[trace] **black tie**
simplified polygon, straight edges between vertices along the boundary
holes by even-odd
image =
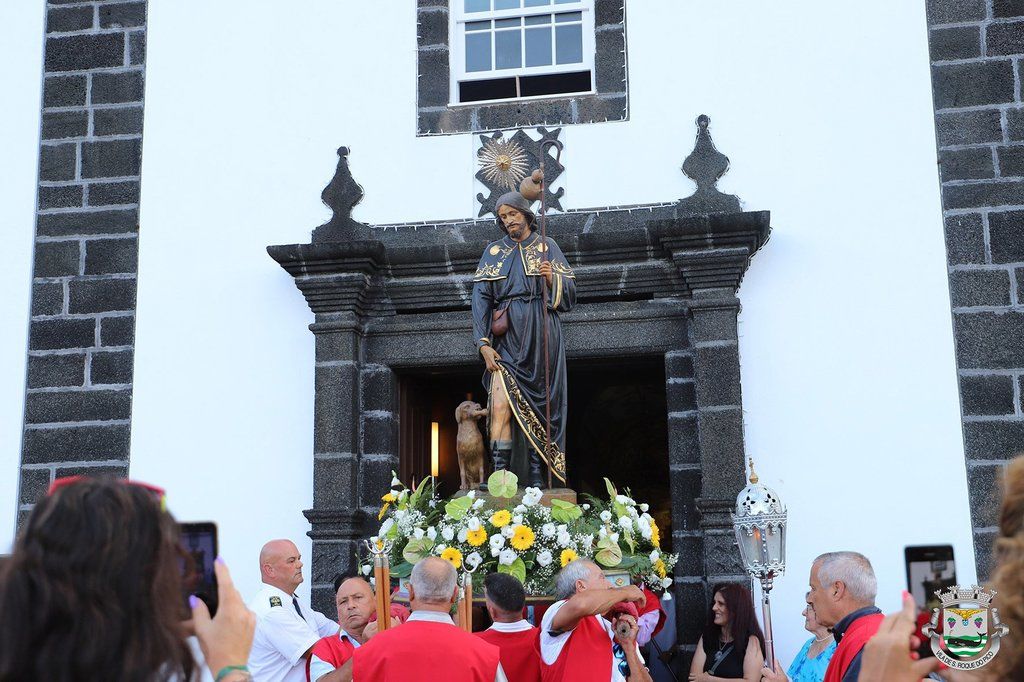
[[[296,612],[304,621],[304,617],[297,600],[297,597],[293,595],[292,602]]]

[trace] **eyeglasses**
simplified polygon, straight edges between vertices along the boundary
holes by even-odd
[[[163,488],[146,483],[127,479],[117,479],[120,483],[131,486],[141,488],[153,495],[154,499],[160,503],[160,507],[162,511],[166,511],[166,492]],[[75,475],[56,478],[49,487],[47,492],[47,496],[53,495],[58,490],[80,482],[94,480],[89,476]]]

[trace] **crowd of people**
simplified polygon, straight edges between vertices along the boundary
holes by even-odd
[[[665,622],[655,594],[635,585],[612,587],[598,565],[584,558],[569,562],[557,575],[551,590],[553,601],[533,623],[525,619],[527,599],[521,582],[509,574],[493,573],[483,579],[489,628],[472,634],[452,620],[460,595],[455,566],[438,556],[416,562],[408,581],[408,607],[393,602],[386,627],[379,624],[374,586],[359,574],[337,576],[335,583],[337,622],[300,603],[296,591],[303,581],[301,556],[294,542],[270,540],[259,554],[262,588],[246,605],[221,559],[215,563],[219,604],[212,618],[204,601],[192,597],[184,606],[178,528],[157,487],[119,480],[79,479],[56,483],[31,512],[10,556],[0,567],[0,682],[31,680],[175,680],[322,682],[414,680],[544,682],[653,681],[641,649]],[[1011,628],[993,662],[973,672],[941,670],[935,658],[919,658],[914,600],[905,593],[902,611],[885,617],[875,605],[877,582],[870,560],[855,552],[826,552],[812,562],[803,617],[810,637],[793,660],[765,665],[766,645],[747,587],[739,584],[714,585],[705,625],[694,650],[688,680],[698,682],[739,679],[755,682],[915,681],[928,677],[956,682],[1024,679],[1024,460],[1021,456],[1007,467],[993,585],[1000,595],[1000,617]]]

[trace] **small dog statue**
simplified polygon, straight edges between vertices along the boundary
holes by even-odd
[[[477,490],[482,482],[484,474],[484,459],[486,451],[483,437],[478,425],[478,420],[487,416],[488,411],[478,403],[468,400],[461,403],[455,411],[455,417],[458,424],[456,447],[461,479],[460,490]]]

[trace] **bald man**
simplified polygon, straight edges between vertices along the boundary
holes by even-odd
[[[257,615],[257,624],[248,666],[255,682],[305,682],[307,661],[313,646],[320,638],[336,634],[339,628],[338,624],[307,606],[301,606],[295,593],[298,586],[303,582],[301,557],[295,543],[282,539],[266,543],[260,553],[260,571],[264,586],[248,605]]]

